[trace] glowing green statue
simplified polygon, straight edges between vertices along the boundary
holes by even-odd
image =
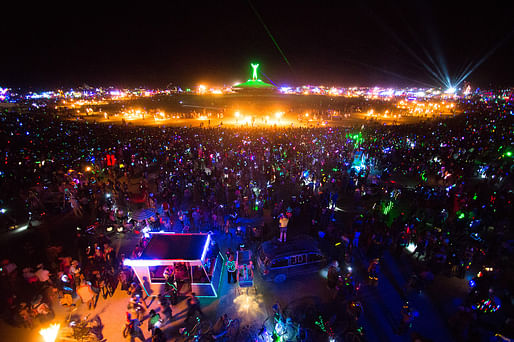
[[[259,66],[259,64],[253,64],[252,62],[251,66],[253,69],[252,81],[253,79],[254,81],[258,79],[257,70]]]

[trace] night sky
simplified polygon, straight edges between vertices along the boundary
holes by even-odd
[[[473,86],[514,85],[513,4],[493,5],[492,1],[473,2],[393,1],[372,2],[270,1],[236,1],[170,1],[166,4],[156,5],[151,1],[141,1],[137,6],[128,1],[118,6],[97,2],[68,2],[63,4],[18,2],[4,6],[0,20],[2,36],[0,58],[0,86],[46,89],[57,87],[75,87],[86,83],[93,86],[132,86],[164,87],[169,84],[191,86],[201,83],[223,85],[246,80],[249,76],[249,62],[260,62],[262,72],[278,85],[320,84],[344,86],[440,86],[424,67],[422,61],[435,69],[430,59],[453,78],[468,65],[473,65],[484,56],[490,55],[467,79]],[[282,56],[259,19],[259,15],[275,39],[289,63]]]

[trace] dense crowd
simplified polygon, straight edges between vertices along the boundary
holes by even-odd
[[[2,271],[2,305],[19,314],[21,324],[31,325],[30,317],[22,309],[50,283],[64,305],[70,299],[66,295],[78,295],[92,307],[101,294],[105,299],[112,294],[120,280],[128,291],[132,281],[130,272],[123,268],[107,236],[108,232],[160,230],[180,232],[219,231],[225,233],[241,233],[251,240],[286,239],[284,228],[292,234],[303,232],[318,238],[325,254],[340,264],[350,262],[356,250],[362,251],[371,262],[370,273],[386,248],[400,255],[409,249],[419,267],[418,282],[429,282],[437,273],[460,277],[481,271],[481,276],[472,280],[475,288],[451,322],[459,336],[467,337],[479,316],[460,312],[480,312],[480,303],[489,300],[501,305],[499,320],[485,320],[488,329],[511,333],[512,297],[509,287],[513,252],[512,221],[513,117],[502,103],[486,104],[478,100],[459,104],[464,113],[454,118],[401,126],[374,125],[346,128],[201,128],[113,126],[70,120],[51,113],[29,112],[24,114],[2,113],[0,131],[2,155],[0,192],[2,207],[8,208],[5,215],[20,211],[32,221],[68,212],[93,224],[73,233],[73,249],[67,250],[51,247],[21,267],[10,261],[14,257],[6,254]],[[262,218],[263,225],[243,227],[235,223],[241,218]],[[143,208],[151,208],[155,214],[140,220],[132,214]],[[346,206],[344,220],[335,220],[342,205]]]

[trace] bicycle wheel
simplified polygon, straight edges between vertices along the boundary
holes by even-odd
[[[236,319],[232,320],[227,330],[227,334],[226,335],[229,341],[236,341],[237,335],[238,337],[240,327],[240,323],[239,319]]]
[[[212,325],[210,321],[205,319],[202,319],[198,325],[197,328],[197,332],[200,334],[206,334],[212,327]]]

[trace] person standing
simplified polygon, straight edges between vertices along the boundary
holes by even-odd
[[[163,273],[164,279],[165,277],[165,282],[171,282],[171,283],[175,282],[175,270],[174,265],[170,265],[166,267]]]
[[[80,297],[82,301],[82,303],[87,303],[89,309],[93,309],[97,306],[95,301],[96,295],[91,286],[89,282],[82,280],[80,285],[78,289],[77,288],[77,293]]]
[[[378,285],[379,265],[379,257],[375,259],[371,260],[367,270],[368,270],[368,276],[370,284],[376,286]]]
[[[229,285],[233,280],[233,283],[236,283],[237,279],[236,280],[237,272],[236,274],[237,268],[237,264],[235,260],[234,259],[234,255],[232,254],[231,253],[226,263],[227,267],[228,281]]]
[[[279,218],[279,226],[280,234],[279,241],[282,242],[286,242],[287,234],[287,230],[289,219],[286,215],[282,214],[281,214]]]
[[[337,261],[333,261],[329,267],[328,269],[327,276],[327,283],[328,287],[332,290],[335,289],[339,278],[338,263]]]
[[[40,284],[42,288],[43,287],[52,283],[52,282],[50,279],[50,273],[48,270],[44,269],[43,264],[39,264],[38,266],[37,264],[37,272],[36,270],[35,275],[38,279]]]

